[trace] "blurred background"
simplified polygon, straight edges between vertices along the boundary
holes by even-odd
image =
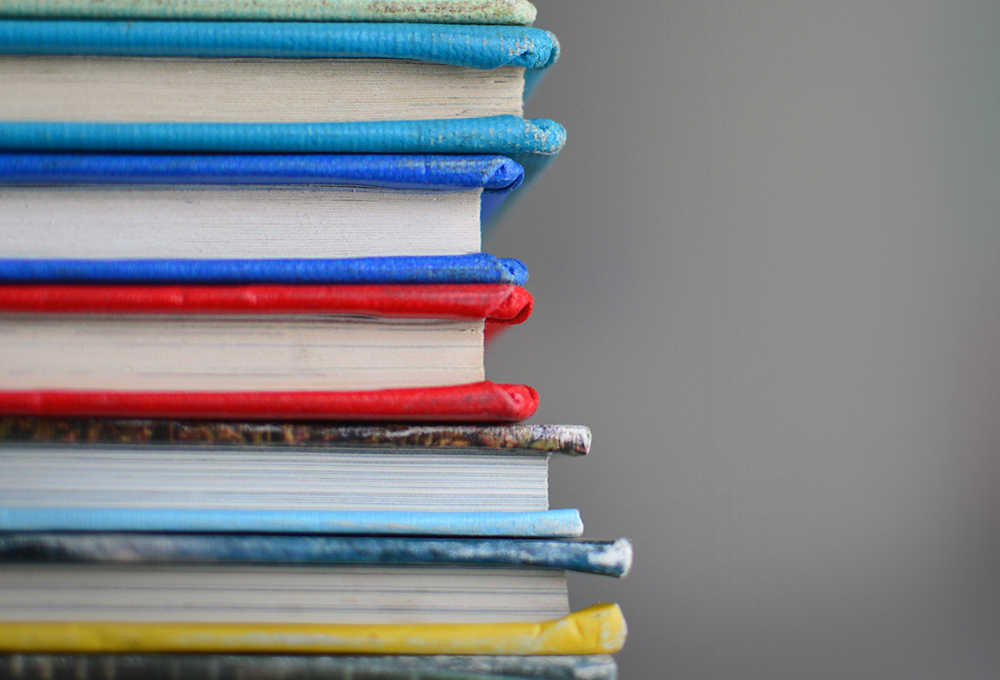
[[[568,145],[548,171],[485,240],[486,251],[526,261],[537,306],[531,321],[500,338],[488,357],[488,375],[496,381],[529,383],[542,394],[535,422],[587,424],[594,432],[593,454],[584,460],[556,460],[550,472],[554,507],[580,507],[590,537],[630,536],[637,550],[634,571],[625,581],[577,576],[570,585],[575,608],[605,599],[622,603],[632,633],[619,661],[622,678],[1000,678],[1000,43],[1000,4],[993,0],[669,0],[587,3],[576,0],[537,0],[537,25],[558,35],[563,53],[528,105],[528,116],[554,118],[568,128]]]

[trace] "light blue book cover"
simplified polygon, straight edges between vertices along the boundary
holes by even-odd
[[[220,533],[331,534],[349,535],[480,536],[559,538],[572,538],[582,535],[583,525],[578,510],[564,509],[535,512],[455,512],[258,510],[125,508],[1,507],[0,512],[0,532],[30,531]]]

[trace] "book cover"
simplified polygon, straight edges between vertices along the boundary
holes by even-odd
[[[522,451],[553,453],[578,456],[590,452],[591,432],[586,426],[521,424],[511,425],[423,425],[419,424],[341,425],[324,422],[271,422],[139,420],[91,418],[0,416],[0,447],[22,444],[117,445],[208,447],[243,447],[269,449],[294,448],[321,448],[326,450],[347,447],[420,451],[429,449],[491,452]]]
[[[408,60],[484,69],[512,66],[538,71],[548,68],[558,59],[559,45],[552,33],[535,28],[502,26],[380,23],[342,23],[159,21],[98,21],[3,19],[0,23],[0,53],[14,55],[86,55],[160,57],[271,58],[371,58]]]
[[[331,259],[123,259],[119,260],[25,259],[0,258],[0,284],[66,283],[79,284],[291,284],[524,284],[528,277],[527,269],[520,260],[494,257],[485,252],[462,255],[440,256],[401,256]]]
[[[246,268],[227,268],[226,262],[214,261],[46,261],[0,260],[0,283],[12,284],[0,287],[0,314],[205,315],[234,315],[257,314],[281,315],[312,314],[400,318],[485,319],[486,342],[509,326],[522,323],[530,316],[533,306],[532,295],[518,285],[528,274],[517,260],[501,260],[481,255],[436,258],[369,258],[365,260],[305,261],[316,266],[294,266],[302,261],[249,261]],[[264,279],[265,283],[247,285],[102,285],[89,282],[161,284],[192,280],[201,284],[204,277],[211,284],[227,284]],[[477,278],[486,278],[492,273],[506,272],[519,281],[477,282]],[[458,267],[437,272],[427,260],[461,262]],[[307,285],[319,271],[328,274],[329,285]],[[61,281],[57,283],[15,285],[25,280]],[[456,278],[459,283],[438,283],[442,279]],[[279,279],[275,285],[268,284],[268,277]]]
[[[386,424],[382,425],[343,425],[321,422],[255,422],[192,420],[135,420],[100,418],[20,417],[0,416],[0,445],[41,444],[173,446],[180,445],[187,447],[311,448],[368,447],[375,449],[426,449],[494,452],[505,451],[534,451],[575,456],[585,455],[590,451],[591,429],[580,425],[459,425]]]
[[[507,284],[428,284],[422,285],[362,284],[356,285],[171,285],[9,285],[0,287],[0,313],[17,314],[164,314],[177,315],[314,314],[401,318],[488,319],[497,324],[518,324],[529,318],[534,302],[529,292],[519,286]]]
[[[320,186],[417,191],[451,192],[481,189],[481,220],[485,223],[509,194],[522,184],[524,169],[511,159],[499,155],[355,154],[247,154],[243,155],[26,153],[0,152],[0,186],[75,186],[80,185],[113,186],[176,185],[189,186]]]
[[[556,655],[611,654],[620,650],[627,634],[625,620],[618,605],[602,603],[577,611],[557,620],[518,623],[346,624],[250,624],[57,622],[0,623],[0,651],[14,653],[253,653],[303,654]]]
[[[193,680],[347,680],[362,678],[374,680],[617,680],[617,666],[610,655],[543,656],[371,655],[345,655],[117,654],[113,655],[93,654],[0,654],[0,678],[10,680],[105,680],[111,677],[121,680],[172,680],[178,678]]]
[[[530,387],[521,385],[508,385],[484,382],[454,386],[334,392],[147,392],[36,390],[0,390],[0,413],[17,416],[180,418],[271,420],[277,419],[308,421],[315,420],[393,422],[516,422],[531,417],[537,408],[539,395]]]
[[[536,17],[536,8],[525,0],[411,0],[389,3],[372,0],[274,0],[264,3],[247,0],[174,0],[167,2],[156,0],[104,0],[97,2],[86,0],[10,0],[0,5],[0,16],[46,18],[113,19],[288,21],[385,22],[427,22],[438,23],[530,25]]]
[[[419,512],[397,511],[307,511],[259,510],[251,511],[216,509],[121,508],[0,507],[0,532],[70,531],[76,532],[267,533],[370,535],[437,535],[572,538],[582,535],[583,526],[577,509],[564,509],[534,512]]]
[[[0,562],[131,564],[143,563],[204,565],[228,563],[379,566],[396,565],[505,567],[526,567],[573,571],[619,577],[627,575],[632,563],[632,546],[626,538],[613,541],[575,540],[537,540],[494,538],[421,538],[405,536],[339,536],[188,534],[7,533],[0,536]]]

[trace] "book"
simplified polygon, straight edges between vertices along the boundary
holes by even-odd
[[[0,373],[0,389],[146,390],[151,391],[250,391],[359,390],[442,386],[475,383],[484,380],[482,357],[486,318],[493,329],[522,321],[530,315],[532,298],[523,288],[505,285],[487,286],[85,286],[45,285],[0,287],[0,311],[5,315],[0,330],[0,353],[6,358]]]
[[[590,431],[580,426],[558,425],[467,426],[457,425],[334,425],[329,423],[125,420],[0,417],[0,529],[7,531],[244,531],[328,533],[579,536],[583,528],[576,510],[549,511],[547,468],[550,454],[585,455],[590,446]],[[467,558],[482,559],[482,554],[465,545]],[[532,543],[533,549],[548,551],[544,544]],[[431,550],[444,559],[439,545]],[[607,568],[619,569],[604,557]]]
[[[0,90],[16,94],[0,101],[0,121],[135,123],[317,123],[449,119],[523,115],[523,97],[558,57],[558,43],[549,32],[527,27],[440,24],[62,20],[0,19]]]
[[[614,542],[542,542],[470,539],[439,540],[286,536],[30,534],[0,536],[0,622],[43,624],[62,622],[114,623],[325,624],[504,623],[551,620],[569,615],[566,568],[623,577],[631,563],[631,546],[625,538]]]
[[[55,18],[120,19],[298,21],[424,22],[449,23],[530,25],[536,17],[536,8],[525,0],[410,0],[403,2],[387,3],[376,0],[272,0],[266,4],[247,0],[173,0],[168,3],[155,0],[104,0],[97,2],[86,0],[9,0],[0,5],[0,16]]]
[[[0,153],[0,252],[5,260],[31,259],[88,260],[182,259],[215,260],[332,259],[398,256],[435,256],[480,253],[482,226],[523,179],[523,169],[509,158],[493,155],[460,156],[367,154],[220,155]]]
[[[123,286],[0,286],[0,351],[5,359],[0,375],[0,413],[15,415],[66,415],[224,418],[271,418],[403,421],[496,421],[525,419],[537,408],[537,394],[529,387],[497,385],[483,380],[483,344],[486,336],[504,326],[521,322],[530,314],[531,296],[518,286],[434,285],[400,286]]]
[[[617,680],[617,667],[612,656],[602,654],[567,656],[494,656],[331,655],[133,654],[104,655],[100,654],[0,654],[0,678],[7,680],[105,680],[110,677],[120,680],[172,680],[176,678],[192,680],[348,680],[361,678],[375,680]]]
[[[474,110],[458,99],[424,93],[418,97],[432,103],[426,119],[418,121],[410,106],[393,111],[391,106],[380,121],[368,110],[354,112],[363,119],[350,122],[328,120],[334,108],[325,100],[302,120],[281,122],[274,111],[261,115],[261,91],[272,104],[296,99],[277,95],[271,85],[248,86],[245,99],[257,122],[220,120],[214,113],[209,120],[97,120],[88,112],[84,121],[65,120],[52,111],[41,114],[32,107],[51,108],[41,92],[26,92],[27,74],[10,72],[0,89],[20,93],[0,106],[29,107],[0,113],[0,149],[46,151],[205,153],[325,153],[504,154],[524,166],[526,186],[549,164],[565,142],[565,129],[551,120],[522,118],[520,105],[558,55],[558,44],[551,34],[533,29],[496,26],[457,26],[406,24],[114,21],[81,21],[0,19],[0,64],[23,70],[30,64],[130,60],[144,63],[191,62],[236,65],[247,60],[287,69],[291,63],[309,63],[309,69],[328,59],[357,68],[364,63],[428,69],[442,76],[441,70],[475,76],[488,91],[479,99],[493,106],[497,98],[491,81],[497,69],[507,69],[509,112],[500,114]],[[61,107],[67,116],[81,112],[81,97],[109,103],[109,96],[88,87]],[[57,101],[70,94],[64,87],[81,81],[76,75],[46,87]],[[361,84],[385,84],[383,73],[361,75]],[[454,119],[433,107],[446,99],[453,104]],[[167,92],[164,105],[183,100],[202,102],[200,97],[183,97]],[[366,107],[371,98],[356,91],[346,99]],[[150,101],[128,85],[123,98]],[[300,86],[313,89],[316,79],[306,77]],[[208,95],[227,90],[208,85]],[[151,113],[156,118],[161,108],[157,103]],[[121,109],[115,102],[109,115]],[[107,82],[124,83],[116,76]]]
[[[325,423],[256,423],[42,419],[0,418],[0,497],[7,509],[23,507],[237,510],[464,512],[537,512],[549,510],[548,465],[552,452],[585,455],[591,437],[587,428],[565,425],[465,426],[335,426]]]

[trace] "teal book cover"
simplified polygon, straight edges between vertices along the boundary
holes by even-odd
[[[536,17],[536,8],[526,0],[412,0],[390,3],[379,0],[274,0],[264,3],[251,0],[122,0],[8,0],[0,6],[0,16],[31,18],[201,20],[402,22],[530,25]]]

